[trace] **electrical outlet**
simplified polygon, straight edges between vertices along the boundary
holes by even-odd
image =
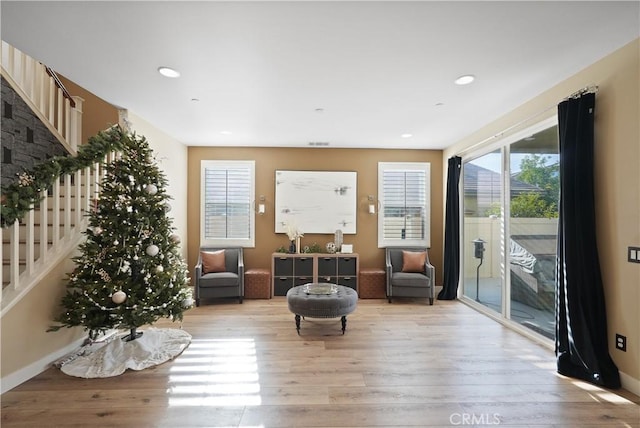
[[[616,348],[624,352],[626,352],[626,336],[624,336],[620,334],[616,334],[616,342],[615,344]]]
[[[628,262],[635,263],[640,263],[640,247],[628,247]]]

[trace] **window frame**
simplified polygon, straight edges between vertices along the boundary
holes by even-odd
[[[431,193],[430,172],[431,166],[429,162],[378,162],[378,200],[380,204],[378,214],[378,248],[410,246],[430,248],[431,228]],[[422,171],[425,175],[425,199],[423,208],[424,210],[424,226],[425,234],[424,239],[393,239],[384,237],[384,209],[385,205],[384,190],[384,171]]]
[[[255,160],[201,160],[200,189],[200,245],[219,246],[237,246],[247,248],[255,248]],[[208,168],[214,168],[227,170],[232,169],[237,169],[244,167],[249,168],[250,182],[248,200],[250,201],[249,214],[249,238],[207,238],[205,234],[206,210],[206,205],[205,201],[206,193],[206,188],[205,173]]]

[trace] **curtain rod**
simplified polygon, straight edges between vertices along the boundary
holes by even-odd
[[[571,99],[575,99],[589,93],[597,93],[599,89],[597,85],[588,85],[578,90],[563,98],[556,104],[552,105],[537,113],[528,117],[489,137],[463,150],[457,154],[459,156],[464,155],[489,141],[502,137],[504,134],[541,115],[553,108],[556,108],[558,103],[565,101]]]

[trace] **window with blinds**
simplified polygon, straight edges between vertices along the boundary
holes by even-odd
[[[378,247],[401,246],[430,246],[430,163],[393,163],[379,162],[378,167],[378,196],[381,206],[378,217]]]
[[[201,187],[202,191],[201,204],[201,245],[230,245],[250,247],[255,246],[254,229],[254,213],[253,208],[255,180],[255,161],[201,161]]]

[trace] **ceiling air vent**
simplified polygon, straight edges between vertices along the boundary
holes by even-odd
[[[309,142],[308,145],[314,147],[324,147],[329,146],[329,142]]]

